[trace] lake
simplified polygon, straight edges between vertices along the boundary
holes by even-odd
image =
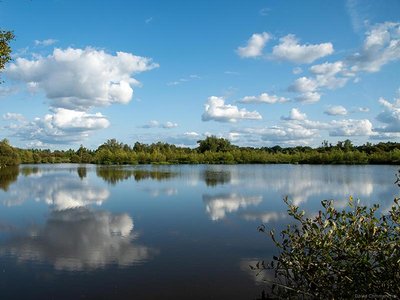
[[[280,230],[290,222],[282,198],[286,196],[311,215],[317,213],[322,199],[334,199],[337,207],[344,208],[350,195],[366,204],[379,203],[383,212],[390,208],[393,198],[399,194],[399,189],[394,183],[398,166],[237,165],[118,166],[114,167],[66,164],[62,165],[23,165],[18,168],[4,168],[0,170],[0,283],[1,299],[254,299],[260,296],[263,289],[262,276],[256,276],[248,265],[263,259],[269,260],[276,251],[269,237],[258,232],[257,227],[264,223],[267,228]]]

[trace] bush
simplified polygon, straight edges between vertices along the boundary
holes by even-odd
[[[268,232],[280,252],[279,256],[273,256],[273,261],[267,265],[263,262],[259,262],[256,266],[249,266],[254,270],[272,270],[275,278],[270,285],[272,294],[282,297],[321,298],[352,298],[356,296],[365,297],[372,295],[377,295],[395,298],[400,292],[400,215],[399,198],[394,199],[393,205],[387,214],[377,217],[378,204],[370,208],[359,205],[359,201],[354,202],[350,196],[347,210],[338,211],[334,208],[333,201],[322,201],[323,210],[315,217],[309,218],[286,198],[285,202],[288,206],[288,214],[296,220],[296,224],[288,227],[281,232],[281,240],[276,238],[274,231]],[[263,224],[258,230],[266,233],[266,229]]]

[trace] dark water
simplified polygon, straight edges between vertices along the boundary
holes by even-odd
[[[98,167],[91,165],[34,165],[0,170],[0,299],[254,299],[260,296],[263,289],[262,276],[256,277],[247,265],[261,259],[269,259],[275,251],[268,237],[257,232],[257,226],[263,223],[269,228],[280,229],[290,221],[285,214],[286,209],[281,199],[286,195],[311,214],[317,212],[323,199],[335,199],[337,207],[344,207],[350,194],[364,203],[380,203],[383,211],[388,209],[400,189],[394,185],[397,166],[317,166],[283,165],[195,166],[162,166]]]

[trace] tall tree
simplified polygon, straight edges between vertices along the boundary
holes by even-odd
[[[6,63],[8,63],[11,59],[11,51],[10,43],[15,37],[12,31],[10,31],[0,30],[0,73],[5,67]]]

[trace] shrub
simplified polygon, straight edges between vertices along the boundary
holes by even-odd
[[[296,220],[296,224],[288,227],[281,232],[281,240],[276,237],[274,231],[268,232],[280,252],[279,256],[274,256],[272,261],[267,266],[264,262],[260,262],[255,266],[249,266],[254,270],[272,270],[275,279],[270,282],[271,293],[280,297],[323,298],[339,298],[368,297],[376,295],[396,298],[400,293],[400,215],[399,198],[394,199],[394,203],[388,213],[377,216],[379,207],[376,203],[370,208],[361,205],[350,197],[347,209],[339,211],[335,208],[332,201],[321,201],[323,209],[316,217],[309,218],[286,198],[285,202],[288,206],[288,214]],[[267,233],[265,225],[260,225],[259,231]]]

